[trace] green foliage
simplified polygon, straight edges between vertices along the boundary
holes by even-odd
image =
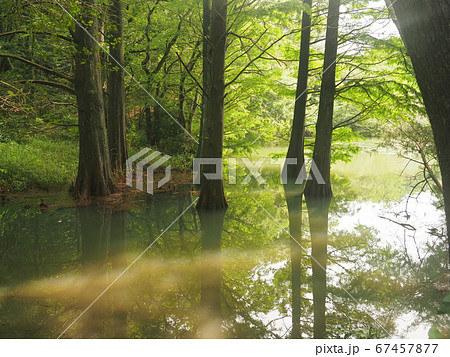
[[[443,300],[439,307],[439,313],[444,314],[450,314],[450,294],[448,294]]]
[[[419,116],[415,117],[408,116],[395,122],[391,122],[383,126],[383,145],[397,151],[398,155],[408,160],[410,164],[414,164],[420,168],[413,177],[413,182],[419,184],[423,184],[424,188],[426,185],[442,199],[442,188],[439,164],[431,126],[427,118]]]
[[[445,338],[441,332],[438,328],[438,327],[432,326],[428,332],[428,337],[431,339],[443,339]]]
[[[36,138],[24,143],[18,143],[14,141],[4,143],[0,143],[0,189],[6,191],[21,191],[34,188],[41,189],[49,189],[56,186],[64,185],[69,186],[75,177],[78,158],[78,151],[76,146],[73,142],[67,141],[52,141],[42,138]]]
[[[184,153],[177,154],[171,158],[170,163],[173,169],[181,171],[188,171],[188,172],[192,170],[193,160],[194,155],[191,153],[184,152]]]

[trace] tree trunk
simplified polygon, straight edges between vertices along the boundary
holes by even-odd
[[[211,12],[211,0],[203,0],[203,10],[202,33],[203,38],[202,59],[203,74],[202,79],[203,92],[202,95],[202,108],[200,120],[199,143],[196,157],[200,158],[203,157],[204,125],[207,116],[208,96],[210,92],[210,55],[211,51],[210,40]]]
[[[226,47],[227,25],[227,0],[212,0],[210,44],[211,42],[211,46],[208,58],[210,59],[210,89],[208,94],[206,122],[203,123],[204,127],[203,148],[202,157],[222,159],[223,143],[224,107],[225,82],[224,77]],[[227,207],[223,184],[223,179],[217,180],[213,180],[202,178],[201,185],[201,192],[197,208],[203,210],[219,210]],[[204,165],[203,173],[211,173],[215,172],[215,165]]]
[[[332,196],[330,177],[331,153],[331,146],[335,89],[336,91],[335,80],[336,65],[338,42],[338,36],[339,16],[340,0],[330,0],[329,3],[326,38],[324,60],[324,69],[322,78],[318,118],[316,126],[316,137],[313,155],[313,160],[322,176],[326,184],[319,184],[316,178],[307,182],[305,190],[305,194],[306,200],[317,198],[327,198]]]
[[[418,84],[420,88],[432,128],[441,172],[447,227],[447,235],[449,242],[449,256],[450,254],[450,128],[450,28],[450,0],[442,0],[425,1],[421,0],[398,0],[392,4],[401,29],[401,34],[414,68]]]
[[[122,0],[111,0],[110,11],[110,29],[108,39],[110,43],[110,54],[118,63],[111,59],[109,64],[108,91],[108,109],[107,122],[108,140],[112,171],[117,172],[123,170],[128,155],[127,151],[126,136],[125,109],[125,99],[124,72],[121,66],[124,62],[123,23],[123,9]]]
[[[286,165],[287,174],[288,186],[294,188],[295,182],[300,173],[304,163],[304,129],[306,113],[306,109],[308,90],[309,61],[310,53],[311,23],[311,17],[307,10],[303,12],[299,65],[295,102],[293,123],[287,156],[287,158],[295,158],[297,161],[296,165]],[[304,4],[308,5],[310,10],[312,5],[312,0],[305,0]],[[304,187],[302,184],[296,192],[301,194]]]
[[[189,112],[188,116],[186,116],[186,111],[185,106],[187,97],[186,82],[188,75],[193,69],[197,61],[200,57],[201,53],[198,48],[202,42],[198,41],[195,46],[192,54],[190,59],[184,69],[180,63],[180,73],[179,97],[179,101],[178,112],[179,122],[183,128],[191,134],[191,121],[190,117],[191,113]],[[194,100],[195,102],[197,99],[197,95],[196,93]],[[181,56],[179,61],[182,61]]]
[[[211,28],[211,0],[203,0],[203,20],[202,24],[203,40],[203,50],[202,48],[203,56],[202,58],[203,62],[203,78],[202,109],[202,113],[200,117],[200,131],[198,148],[197,153],[197,157],[203,157],[203,145],[205,133],[205,125],[208,109],[208,96],[210,92],[210,76],[209,74],[211,70],[211,45],[209,36]]]
[[[297,185],[296,181],[304,164],[304,129],[306,113],[309,67],[311,28],[311,17],[309,13],[312,5],[312,0],[305,0],[304,3],[309,6],[308,11],[303,11],[299,64],[293,121],[290,141],[286,159],[296,159],[296,164],[289,164],[286,162],[287,181],[284,186],[289,216],[289,222],[291,253],[291,275],[292,297],[292,325],[291,338],[301,338],[301,287],[302,265],[302,215],[303,193],[304,185]]]
[[[314,314],[314,338],[324,338],[326,329],[325,314],[326,290],[326,276],[327,254],[328,212],[332,194],[330,178],[332,132],[335,89],[335,79],[338,39],[339,16],[340,0],[329,0],[324,61],[320,98],[318,118],[316,126],[316,138],[313,155],[313,160],[326,184],[320,184],[316,177],[306,183],[305,196],[309,215],[312,250],[312,275]]]
[[[178,120],[180,124],[183,128],[187,129],[186,125],[187,123],[185,112],[186,91],[184,82],[183,77],[182,75],[181,78],[179,88],[178,109]]]
[[[106,130],[100,68],[100,60],[99,49],[95,42],[80,26],[76,26],[74,33],[74,40],[76,45],[74,81],[78,108],[79,132],[79,158],[78,173],[73,193],[80,198],[87,198],[91,196],[103,196],[108,195],[115,191],[115,187],[112,176]],[[93,9],[96,4],[96,0],[82,0],[81,22],[90,34],[98,34],[98,21]]]
[[[402,32],[401,27],[396,16],[395,11],[392,5],[393,1],[394,0],[385,0],[386,7],[388,8],[389,14],[390,15],[400,34],[402,37]]]

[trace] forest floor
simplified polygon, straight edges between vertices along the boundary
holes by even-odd
[[[153,196],[133,187],[126,186],[125,177],[121,177],[115,182],[119,190],[110,196],[81,201],[73,198],[67,186],[60,186],[47,190],[35,189],[19,192],[0,192],[0,204],[17,207],[21,206],[28,209],[38,209],[42,210],[89,205],[94,204],[110,207],[114,209],[127,209],[132,208],[135,203],[145,198]],[[157,187],[156,183],[164,177],[164,170],[156,170],[154,178],[154,194],[164,193],[179,194],[188,191],[195,193],[199,193],[196,191],[192,191],[192,173],[173,170],[170,181],[161,187]],[[146,175],[144,175],[144,188],[146,185]],[[135,186],[135,179],[133,179],[133,186]],[[42,199],[45,205],[40,204]]]

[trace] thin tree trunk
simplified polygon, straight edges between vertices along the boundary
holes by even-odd
[[[430,121],[433,132],[442,178],[443,194],[444,198],[449,246],[449,256],[450,254],[450,117],[450,26],[450,0],[434,0],[430,1],[416,0],[398,0],[392,4],[401,29],[401,34],[410,55],[416,76]]]
[[[337,56],[339,16],[340,0],[330,0],[329,3],[326,38],[324,60],[324,69],[322,78],[318,118],[316,126],[316,137],[313,155],[313,160],[322,176],[326,184],[320,184],[316,178],[307,182],[305,190],[305,195],[306,199],[324,198],[331,197],[332,193],[330,179],[331,151],[332,129],[333,123],[334,98],[336,89],[335,82],[336,62]]]
[[[211,29],[210,38],[211,46],[209,58],[211,62],[209,75],[210,77],[210,89],[208,94],[206,123],[204,121],[203,157],[222,159],[223,145],[224,107],[225,83],[224,77],[226,46],[227,28],[227,0],[212,0],[211,23]],[[224,192],[223,180],[211,180],[203,178],[201,182],[201,191],[198,203],[197,208],[203,210],[220,210],[228,206],[226,200]],[[214,173],[216,168],[214,165],[204,165],[204,173]]]
[[[296,165],[287,165],[287,177],[289,186],[295,189],[295,182],[300,173],[304,163],[304,131],[308,90],[309,59],[310,55],[311,21],[311,17],[308,11],[303,11],[300,53],[298,75],[295,102],[293,123],[287,156],[287,158],[293,158],[297,160]],[[304,4],[308,5],[310,10],[312,5],[312,0],[305,0]],[[299,186],[297,194],[302,193],[304,186]]]
[[[178,110],[178,120],[181,126],[186,129],[186,120],[185,109],[186,93],[185,84],[183,78],[180,81],[179,89]]]
[[[305,196],[309,215],[312,250],[312,272],[314,315],[314,338],[324,338],[326,326],[325,313],[326,291],[326,279],[328,224],[328,212],[332,195],[330,177],[332,132],[335,89],[335,79],[338,39],[339,16],[340,0],[330,0],[328,12],[323,74],[322,79],[318,117],[316,128],[316,138],[313,155],[313,159],[325,183],[319,183],[316,177],[306,183]]]
[[[111,59],[109,64],[108,91],[108,113],[107,118],[108,140],[110,153],[111,165],[113,172],[117,172],[123,170],[128,155],[127,151],[126,136],[125,109],[125,99],[124,72],[121,66],[124,62],[124,47],[123,38],[124,34],[123,27],[123,9],[122,0],[111,0],[110,11],[110,29],[108,39],[110,43],[110,54],[120,65]]]
[[[302,259],[302,217],[303,191],[304,185],[296,185],[296,181],[304,164],[304,129],[306,113],[308,78],[310,50],[311,26],[311,17],[309,13],[312,5],[312,0],[307,0],[303,3],[309,6],[308,11],[303,11],[299,64],[293,121],[290,141],[286,159],[296,159],[296,165],[286,162],[287,178],[287,182],[284,186],[289,216],[289,223],[291,250],[291,275],[292,297],[292,325],[291,338],[301,338],[301,310],[302,312],[301,295]]]
[[[197,50],[200,45],[201,41],[198,41],[195,46],[193,52],[189,61],[185,66],[180,64],[180,74],[179,97],[179,101],[178,112],[179,122],[185,130],[186,129],[189,133],[191,132],[190,121],[191,112],[187,118],[185,106],[187,97],[186,82],[187,77],[194,67],[197,61],[201,55],[201,52]],[[197,100],[197,95],[195,95],[195,100]],[[182,61],[181,56],[179,61]]]
[[[211,11],[211,0],[203,0],[203,15],[202,28],[203,44],[202,53],[203,51],[202,60],[203,71],[202,84],[203,88],[202,99],[202,108],[200,120],[199,143],[196,157],[203,157],[204,128],[204,124],[207,116],[208,96],[210,92],[210,53],[211,49],[210,42]]]
[[[75,77],[74,81],[78,108],[79,132],[79,158],[78,173],[73,193],[80,198],[87,198],[91,196],[103,196],[108,195],[115,191],[115,186],[112,177],[105,121],[103,95],[101,81],[99,49],[95,42],[80,26],[75,26],[74,39],[76,44],[75,65]],[[81,22],[90,34],[98,34],[98,20],[94,12],[95,0],[82,0]]]

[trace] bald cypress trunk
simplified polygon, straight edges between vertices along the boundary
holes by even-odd
[[[290,141],[287,154],[287,158],[292,158],[297,159],[297,165],[287,165],[287,176],[289,187],[293,187],[304,163],[304,131],[308,90],[309,61],[310,53],[311,23],[311,17],[308,11],[303,11],[301,39],[299,65],[297,83],[293,121]],[[304,4],[308,5],[311,10],[312,0],[305,0]],[[299,186],[297,191],[302,191],[303,186]]]
[[[74,33],[74,39],[76,46],[74,82],[75,86],[78,110],[79,132],[79,158],[78,173],[74,189],[75,196],[82,198],[87,198],[91,196],[103,196],[108,195],[115,191],[115,185],[113,184],[106,130],[103,97],[100,68],[100,57],[98,45],[80,26],[76,26]],[[95,36],[98,34],[98,22],[94,7],[96,4],[96,0],[83,0],[80,15],[80,21],[89,33]]]
[[[125,100],[124,71],[122,68],[124,62],[123,23],[123,9],[122,0],[111,0],[110,11],[110,19],[108,39],[110,43],[110,54],[116,61],[110,59],[109,64],[108,91],[108,111],[107,122],[108,140],[111,163],[111,167],[114,172],[123,170],[128,156],[127,152],[125,114]]]
[[[445,207],[447,231],[447,236],[449,240],[449,255],[450,253],[450,127],[450,8],[450,0],[397,0],[396,3],[392,1],[396,17],[401,29],[401,35],[406,46],[414,68],[418,84],[420,88],[432,128],[442,177],[443,192]]]
[[[312,252],[312,275],[314,314],[314,338],[325,338],[326,322],[325,318],[327,253],[328,227],[328,212],[332,195],[330,177],[332,133],[335,91],[336,87],[335,82],[336,63],[337,55],[340,0],[330,0],[329,3],[324,61],[320,98],[318,118],[316,126],[316,138],[313,155],[313,159],[325,183],[319,183],[316,177],[306,183],[305,196],[309,215]]]
[[[204,122],[206,121],[208,97],[210,89],[210,84],[209,86],[210,78],[209,74],[210,70],[210,42],[209,35],[210,37],[211,14],[211,0],[203,0],[203,10],[202,33],[203,38],[202,41],[202,57],[203,55],[202,62],[203,73],[202,84],[203,88],[201,109],[202,107],[200,122],[199,144],[196,157],[202,157],[203,152]]]
[[[433,131],[434,140],[441,170],[447,228],[447,236],[449,244],[449,256],[450,254],[450,128],[450,10],[450,0],[442,0],[424,1],[418,0],[397,0],[393,5],[397,19],[401,29],[401,35],[406,46],[413,65]]]
[[[290,164],[286,161],[287,182],[284,186],[289,216],[289,227],[291,247],[291,275],[292,297],[292,325],[291,338],[301,338],[301,313],[302,309],[301,298],[302,256],[302,213],[303,193],[304,185],[296,184],[296,181],[304,164],[304,131],[308,90],[309,61],[310,53],[311,23],[311,17],[309,12],[312,5],[312,0],[305,0],[303,3],[309,6],[308,10],[303,12],[299,64],[293,121],[290,140],[287,155],[287,159],[296,159],[296,164]]]
[[[211,12],[210,42],[211,46],[208,57],[210,61],[209,82],[210,87],[207,102],[207,116],[204,124],[204,136],[202,142],[202,157],[222,159],[223,145],[224,107],[225,83],[224,75],[226,47],[227,27],[227,0],[213,0]],[[201,181],[201,191],[199,201],[197,207],[200,210],[220,210],[227,207],[227,204],[224,192],[223,180],[211,180],[203,177]],[[202,168],[204,173],[211,173],[215,172],[216,167],[213,165],[206,165]]]
[[[326,38],[324,60],[324,69],[322,78],[318,118],[316,125],[316,137],[313,155],[313,159],[326,184],[319,184],[316,178],[307,182],[305,190],[305,199],[330,198],[332,194],[330,179],[331,151],[331,147],[333,120],[335,89],[336,91],[335,78],[338,41],[338,33],[340,0],[330,0],[329,3]]]

